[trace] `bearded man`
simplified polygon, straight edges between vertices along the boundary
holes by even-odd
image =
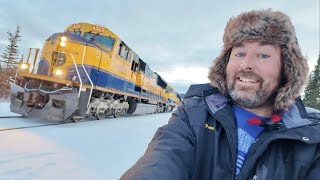
[[[308,71],[307,61],[302,55],[296,37],[294,28],[288,16],[280,12],[268,9],[246,12],[230,19],[226,27],[223,39],[224,45],[222,52],[214,61],[209,73],[210,84],[192,85],[185,96],[183,106],[174,112],[167,125],[159,128],[149,145],[143,157],[123,175],[121,179],[176,179],[215,179],[219,180],[234,179],[240,180],[245,179],[288,179],[292,180],[309,179],[320,179],[320,112],[309,114],[299,96],[303,87],[307,81]]]

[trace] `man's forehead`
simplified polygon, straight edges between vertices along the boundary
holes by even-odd
[[[257,45],[261,47],[265,46],[269,46],[278,47],[278,45],[276,44],[264,41],[242,41],[244,42],[237,43],[232,47],[238,47],[242,48],[240,47],[245,47],[245,44],[248,43],[257,43]]]

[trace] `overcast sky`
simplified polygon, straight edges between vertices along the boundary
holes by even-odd
[[[20,53],[26,56],[29,47],[35,47],[42,48],[45,39],[54,33],[63,31],[72,23],[85,22],[103,25],[112,31],[131,47],[146,62],[179,92],[184,93],[190,84],[208,82],[207,75],[209,66],[222,49],[222,37],[225,26],[230,17],[235,16],[244,11],[269,8],[282,11],[290,16],[296,30],[298,40],[303,53],[309,60],[309,66],[313,68],[319,54],[319,0],[310,0],[306,1],[298,0],[267,0],[263,1],[251,0],[236,1],[206,0],[196,0],[192,1],[184,0],[143,0],[133,0],[129,1],[119,0],[93,0],[87,1],[71,0],[0,0],[0,53],[4,50],[7,43],[7,30],[15,31],[16,26],[20,26],[22,39],[19,43],[20,47]]]

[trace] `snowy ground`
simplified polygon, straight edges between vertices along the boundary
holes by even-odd
[[[0,119],[0,180],[4,179],[8,180],[13,179],[25,180],[36,179],[74,179],[78,180],[87,179],[117,179],[143,155],[148,143],[151,139],[157,128],[167,123],[172,113],[164,113],[141,116],[113,118],[99,121],[91,121],[53,126],[37,127],[33,128],[3,131],[3,129],[15,127],[29,126],[42,124],[46,124],[46,121],[40,120],[21,118]],[[17,115],[9,112],[9,103],[5,102],[0,102],[0,116]]]
[[[6,100],[0,99],[0,116],[17,116],[17,114],[10,112],[9,107],[10,109],[10,104],[9,100]]]

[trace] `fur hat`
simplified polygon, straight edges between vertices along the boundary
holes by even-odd
[[[226,26],[223,38],[224,45],[222,51],[218,57],[214,60],[209,72],[208,78],[210,79],[211,85],[218,88],[223,95],[228,96],[226,78],[226,68],[232,47],[244,41],[253,41],[264,42],[272,44],[278,44],[281,49],[281,56],[283,64],[282,81],[278,90],[274,103],[274,111],[284,110],[294,103],[295,99],[300,95],[303,86],[307,82],[308,74],[308,67],[306,59],[302,55],[298,44],[293,25],[292,25],[289,17],[281,12],[269,10],[257,10],[243,13],[230,19]]]

